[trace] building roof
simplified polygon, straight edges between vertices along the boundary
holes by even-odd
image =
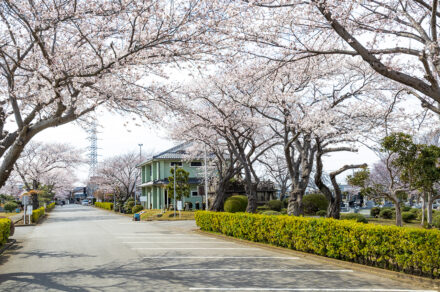
[[[189,152],[187,151],[188,149],[192,144],[191,142],[186,142],[164,151],[151,157],[137,165],[137,167],[140,167],[151,162],[155,160],[162,160],[171,159],[182,160],[189,157]]]

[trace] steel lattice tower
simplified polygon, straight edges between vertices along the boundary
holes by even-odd
[[[97,134],[98,134],[96,121],[94,119],[93,121],[90,128],[87,132],[89,133],[88,139],[90,143],[89,148],[88,146],[89,170],[89,178],[96,176],[98,164],[98,151],[97,140],[98,142]]]

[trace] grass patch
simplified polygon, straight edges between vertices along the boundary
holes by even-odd
[[[370,223],[378,225],[395,226],[396,224],[394,219],[373,218],[368,218],[368,223]],[[412,222],[408,223],[402,222],[404,227],[422,228],[424,227],[420,225],[420,221],[415,220]]]
[[[8,213],[10,212],[5,213],[7,212],[0,212],[0,217],[6,217],[8,218],[12,216],[19,215],[23,215],[23,213],[22,212],[18,213],[12,212]]]
[[[162,210],[156,209],[152,209],[154,210],[143,210],[145,211],[141,216],[141,220],[148,221],[167,221],[188,220],[195,220],[195,212],[191,211],[181,211],[180,213],[180,217],[179,218],[179,213],[177,210],[176,213],[176,217],[174,217],[174,211],[166,211],[164,214]]]

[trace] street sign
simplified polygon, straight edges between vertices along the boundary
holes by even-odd
[[[182,210],[182,201],[177,201],[177,210],[180,211]]]
[[[147,197],[145,196],[141,196],[140,199],[141,202],[146,202],[147,201]]]
[[[27,208],[26,213],[28,214],[32,214],[33,208],[33,206],[32,205],[28,205]]]
[[[29,203],[29,196],[24,196],[23,195],[22,200],[23,205],[28,205]]]

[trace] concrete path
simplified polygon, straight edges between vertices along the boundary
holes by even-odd
[[[193,221],[167,222],[133,222],[128,218],[86,206],[71,205],[61,207],[57,206],[46,221],[37,226],[17,228],[14,237],[18,242],[14,249],[5,252],[0,258],[0,291],[334,291],[377,291],[392,292],[430,291],[419,287],[390,280],[365,273],[340,268],[306,259],[289,256],[277,252],[197,234],[190,232],[196,227]]]

